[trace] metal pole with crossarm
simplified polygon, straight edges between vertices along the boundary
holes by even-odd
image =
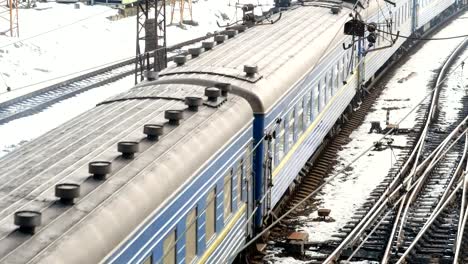
[[[137,3],[137,26],[136,49],[135,82],[136,84],[144,79],[144,71],[154,71],[158,72],[167,67],[166,34],[166,0],[142,0]]]

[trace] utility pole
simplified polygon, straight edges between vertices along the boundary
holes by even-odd
[[[18,0],[0,0],[0,35],[4,35],[12,37],[19,37],[19,29],[18,6]]]
[[[135,84],[142,81],[144,78],[144,72],[153,70],[158,72],[167,67],[166,34],[166,0],[140,0],[137,4],[137,25],[136,48]]]

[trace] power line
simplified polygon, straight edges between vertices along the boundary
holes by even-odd
[[[422,38],[406,36],[385,31],[377,28],[376,30],[380,32],[388,34],[393,36],[397,36],[401,38],[415,40],[431,41],[434,40],[447,40],[460,38],[464,38],[468,37],[468,34],[462,35],[453,36],[449,37],[445,37],[427,38]]]

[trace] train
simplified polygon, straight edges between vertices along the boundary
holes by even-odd
[[[226,35],[215,35],[213,41],[191,50],[191,56],[179,56],[175,63],[152,78],[100,103],[94,108],[30,142],[0,159],[0,203],[1,217],[0,262],[5,263],[221,263],[242,262],[237,256],[241,248],[262,229],[272,212],[300,179],[299,173],[309,158],[317,152],[326,138],[332,137],[344,116],[355,108],[365,90],[383,71],[408,41],[401,36],[418,36],[452,13],[465,7],[467,3],[456,0],[371,0],[363,2],[304,2],[287,7],[279,21],[251,27],[240,27],[226,31]],[[357,11],[368,26],[372,21],[377,28],[376,39],[346,35],[342,28]]]

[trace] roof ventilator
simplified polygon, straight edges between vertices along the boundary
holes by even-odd
[[[200,106],[201,106],[203,102],[202,98],[198,97],[185,97],[185,103],[188,107],[189,112],[190,111],[197,112],[199,107]]]
[[[55,187],[55,196],[59,198],[60,198],[60,202],[66,205],[73,205],[74,203],[74,199],[79,197],[80,195],[80,185],[72,183],[60,183],[62,184],[57,184]]]
[[[331,10],[332,14],[339,14],[340,10],[341,12],[341,7],[337,5],[335,5],[331,7]]]
[[[155,71],[145,71],[144,74],[145,79],[148,81],[153,81],[158,79],[159,77],[159,73]]]
[[[90,174],[93,174],[93,178],[97,180],[104,180],[106,179],[106,175],[110,173],[111,171],[111,162],[105,161],[95,161],[89,163],[88,168]]]
[[[254,77],[258,72],[258,67],[256,66],[248,65],[244,65],[244,72],[245,72],[247,77]]]
[[[14,217],[14,224],[18,226],[19,226],[19,231],[23,233],[30,234],[32,234],[31,235],[35,233],[35,229],[36,227],[41,225],[41,219],[42,215],[40,212],[34,211],[29,211],[25,210],[27,211],[21,211],[15,212]]]
[[[134,154],[139,151],[139,144],[138,142],[130,141],[123,141],[118,143],[118,150],[121,154],[122,152],[122,158],[127,159],[132,159],[134,158]]]
[[[147,138],[148,140],[157,141],[159,140],[159,136],[163,135],[163,127],[162,125],[152,124],[145,124],[144,126],[143,133],[147,135]]]
[[[218,44],[221,44],[222,43],[226,40],[226,36],[224,35],[217,35],[214,37],[214,41]]]
[[[231,92],[232,88],[230,83],[218,83],[214,85],[215,87],[220,89],[221,90],[221,94],[223,97],[227,97],[229,92]]]
[[[238,31],[236,30],[226,30],[226,35],[227,35],[229,39],[234,38],[238,33]]]
[[[202,46],[205,50],[209,50],[213,49],[214,45],[214,42],[212,41],[204,41],[206,42],[202,42]]]
[[[205,96],[207,96],[208,100],[208,101],[213,102],[217,102],[219,96],[220,98],[221,94],[221,90],[219,88],[213,87],[209,87],[205,89]]]
[[[181,66],[185,64],[187,60],[187,57],[184,55],[178,55],[174,57],[174,62],[175,62],[177,66]]]
[[[202,53],[202,49],[200,48],[191,48],[188,50],[189,54],[193,57],[191,58],[195,58],[197,57]]]
[[[166,110],[165,113],[165,118],[168,119],[170,125],[174,125],[176,126],[180,124],[180,120],[183,119],[183,111],[181,110]]]
[[[246,31],[248,27],[245,25],[238,25],[231,27],[232,30],[236,30],[240,33],[242,33]]]

